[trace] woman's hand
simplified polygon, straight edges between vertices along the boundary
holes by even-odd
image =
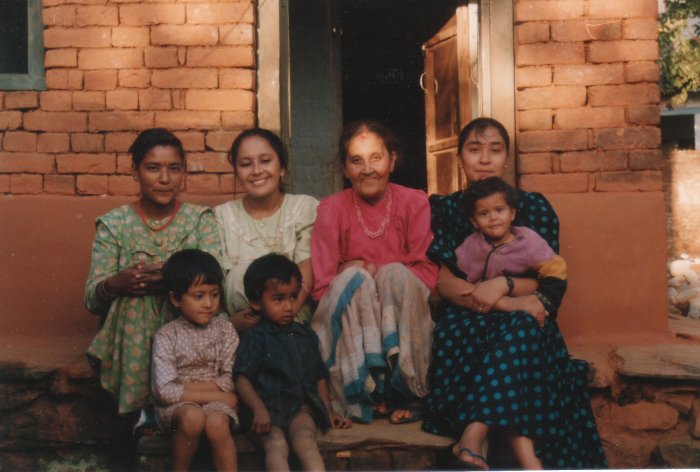
[[[362,268],[368,271],[373,278],[375,276],[378,269],[375,264],[371,263],[367,263],[361,260],[350,260],[352,261],[347,261],[340,265],[337,272],[339,274],[351,267],[357,267]]]
[[[513,297],[505,297],[498,301],[498,308],[503,311],[525,311],[537,320],[538,324],[543,327],[546,319],[549,315],[542,303],[535,295],[525,295],[527,296]]]
[[[476,286],[467,281],[456,277],[446,266],[441,265],[439,270],[437,291],[440,296],[448,300],[458,306],[469,308],[471,307],[472,299],[471,295]]]
[[[495,306],[498,301],[508,293],[508,287],[504,277],[497,277],[495,278],[478,283],[472,293],[470,309],[482,313],[488,312]]]
[[[163,290],[163,274],[162,272],[163,262],[149,264],[139,263],[126,268],[104,281],[107,292],[115,294],[117,296],[143,296],[158,293]]]
[[[249,308],[241,310],[233,314],[232,321],[233,325],[237,332],[241,334],[252,328],[254,326],[260,321],[261,317],[257,315]]]
[[[329,417],[332,428],[337,429],[347,429],[352,426],[352,422],[349,418],[341,416],[331,412],[329,415]]]
[[[255,433],[260,434],[265,434],[270,431],[271,421],[269,413],[265,406],[261,406],[253,410],[253,419],[251,428]]]

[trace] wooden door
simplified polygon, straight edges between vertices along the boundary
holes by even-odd
[[[459,168],[456,156],[459,130],[472,119],[472,103],[476,82],[472,80],[472,65],[470,60],[469,27],[469,14],[467,6],[459,6],[453,17],[431,38],[423,44],[424,56],[424,73],[421,77],[421,85],[425,91],[426,127],[426,149],[428,194],[447,194],[462,188],[467,184]]]

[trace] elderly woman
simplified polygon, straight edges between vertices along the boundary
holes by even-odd
[[[346,126],[340,139],[340,158],[344,173],[352,187],[322,200],[312,235],[312,261],[315,283],[312,294],[319,304],[312,321],[312,328],[319,334],[322,356],[330,372],[332,406],[337,414],[349,416],[361,422],[369,422],[375,413],[389,413],[387,402],[399,403],[399,408],[391,413],[391,422],[404,422],[417,419],[418,408],[411,408],[429,392],[426,380],[434,325],[430,317],[427,299],[435,284],[438,269],[425,255],[432,239],[428,200],[423,192],[388,183],[398,157],[399,143],[385,126],[375,122],[363,121]]]
[[[468,282],[456,263],[455,250],[464,239],[475,231],[464,209],[462,193],[457,192],[448,196],[431,198],[432,224],[435,238],[428,252],[429,257],[440,265],[438,291],[442,298],[435,334],[431,372],[431,392],[427,399],[427,411],[423,429],[433,433],[452,436],[459,439],[451,451],[464,466],[486,470],[488,466],[482,448],[489,429],[495,427],[507,432],[516,456],[523,468],[605,468],[606,462],[590,406],[586,381],[587,367],[585,362],[571,360],[555,320],[561,298],[538,292],[536,280],[501,276],[474,285]],[[468,183],[504,174],[510,139],[502,124],[490,118],[478,118],[467,125],[460,134],[458,144],[459,157]],[[547,241],[554,251],[558,251],[558,218],[542,194],[519,192],[514,225],[529,227]]]
[[[308,325],[312,311],[306,302],[313,283],[313,276],[310,260],[310,246],[311,230],[316,217],[317,200],[311,196],[286,194],[283,190],[282,179],[286,172],[287,156],[281,139],[271,131],[260,128],[251,128],[240,133],[232,144],[229,156],[237,183],[237,188],[246,193],[242,199],[233,200],[214,208],[222,244],[222,264],[226,272],[225,293],[226,307],[237,330],[242,333],[260,320],[252,313],[243,289],[243,276],[250,263],[257,258],[272,252],[283,254],[297,264],[303,276],[302,290],[297,301],[297,321]]]

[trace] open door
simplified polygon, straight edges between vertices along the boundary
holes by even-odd
[[[421,78],[421,85],[425,93],[426,125],[426,149],[428,194],[447,194],[464,187],[466,182],[456,159],[458,135],[462,127],[472,119],[472,104],[476,96],[476,61],[470,59],[469,6],[464,5],[457,8],[455,14],[436,34],[423,45],[424,55],[424,72]]]

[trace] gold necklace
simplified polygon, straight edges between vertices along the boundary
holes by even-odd
[[[361,209],[358,204],[355,191],[352,192],[353,202],[358,218],[360,225],[363,230],[364,234],[373,239],[375,239],[384,233],[390,220],[392,203],[392,195],[391,190],[389,187],[387,190],[388,193],[386,207],[386,213],[379,227],[376,231],[371,231],[367,226],[364,220]]]
[[[258,237],[262,243],[262,247],[271,251],[275,250],[279,245],[283,232],[281,227],[282,215],[280,210],[284,200],[284,194],[282,194],[277,206],[272,214],[263,220],[271,217],[276,214],[277,219],[273,234],[272,240],[269,240],[258,227],[258,225],[264,225],[261,220],[257,220],[253,218],[250,211],[250,207],[245,197],[243,198],[242,203],[244,211],[248,214],[253,222],[253,226]],[[254,239],[252,240],[247,240],[250,245]]]

